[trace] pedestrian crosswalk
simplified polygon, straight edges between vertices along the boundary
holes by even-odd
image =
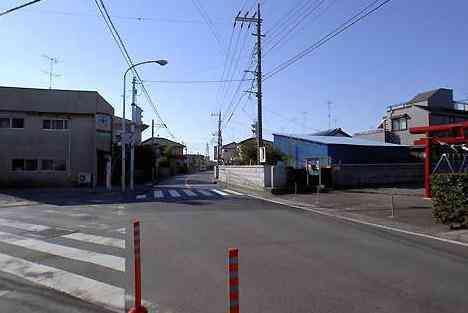
[[[139,194],[135,196],[135,200],[146,200],[173,201],[182,200],[205,199],[218,199],[230,196],[243,196],[243,194],[233,190],[225,189],[197,188],[176,188],[178,187],[171,188],[166,187],[162,188],[157,188],[150,192],[147,192],[143,194]]]
[[[128,308],[129,298],[125,289],[128,278],[126,270],[126,253],[125,230],[121,228],[117,231],[109,231],[92,230],[86,231],[61,228],[55,226],[34,224],[29,221],[0,218],[0,280],[2,274],[12,275],[45,288],[50,288],[88,302],[96,304],[116,312],[123,312]],[[146,303],[147,306],[152,307],[151,303]]]

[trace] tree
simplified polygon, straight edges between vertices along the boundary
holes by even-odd
[[[251,140],[244,143],[239,146],[239,156],[241,164],[244,165],[257,164],[257,155],[258,151],[256,141]],[[276,163],[284,158],[284,154],[277,149],[271,144],[265,144],[266,152],[266,164],[271,165],[276,165]]]

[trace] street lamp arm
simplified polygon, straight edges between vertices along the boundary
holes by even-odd
[[[167,61],[165,60],[148,60],[150,61],[145,61],[137,63],[129,67],[124,74],[124,76],[131,70],[138,66],[145,64],[152,63],[156,63],[162,66],[166,65],[167,63]]]

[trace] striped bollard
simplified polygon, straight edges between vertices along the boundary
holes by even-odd
[[[230,248],[228,251],[228,255],[229,285],[228,284],[229,290],[229,308],[228,313],[239,313],[239,271],[238,273],[239,268],[238,257],[239,257],[237,248]]]
[[[133,220],[133,226],[134,234],[133,232],[134,242],[133,246],[134,248],[134,271],[135,293],[135,298],[134,307],[130,309],[129,313],[147,313],[147,309],[141,305],[141,263],[140,240],[140,223],[138,219]]]

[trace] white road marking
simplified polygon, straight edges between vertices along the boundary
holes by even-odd
[[[183,191],[187,196],[191,197],[195,197],[197,196],[193,191],[186,189],[183,190]]]
[[[418,237],[435,240],[447,243],[468,247],[468,243],[461,242],[453,240],[442,238],[431,235],[409,231],[388,226],[384,225],[367,222],[352,218],[337,215],[325,212],[315,209],[305,207],[298,205],[290,204],[258,196],[254,195],[248,194],[248,196],[254,198],[265,201],[270,202],[289,207],[297,208],[298,209],[311,212],[322,215],[344,220],[359,224],[361,224],[386,230],[389,231],[397,232]]]
[[[122,228],[117,229],[114,231],[122,234],[125,234],[126,232],[126,228],[124,227]]]
[[[170,190],[168,191],[171,196],[174,197],[180,197],[181,195],[175,190]]]
[[[206,196],[212,196],[212,195],[211,193],[207,191],[202,189],[198,189],[197,191],[202,194]]]
[[[0,297],[2,297],[6,295],[11,291],[7,290],[0,290]]]
[[[23,230],[37,232],[47,230],[51,228],[48,226],[32,224],[20,222],[17,221],[0,218],[0,226],[4,226]]]
[[[55,214],[67,216],[74,217],[90,217],[91,215],[92,214],[84,213],[70,213],[65,211],[51,210],[44,210],[44,212],[51,214]]]
[[[65,235],[61,236],[61,237],[80,241],[87,242],[95,244],[108,246],[120,248],[125,248],[125,240],[119,239],[118,238],[106,237],[94,235],[82,233],[72,233]]]
[[[164,198],[164,195],[162,190],[154,190],[154,198],[157,199]]]
[[[228,194],[219,190],[215,189],[211,189],[211,191],[223,196],[227,196]]]
[[[125,293],[124,289],[82,276],[51,267],[30,262],[25,260],[0,253],[0,271],[14,275],[31,282],[63,292],[86,301],[101,305],[116,312],[123,312],[125,304]]]
[[[243,194],[229,189],[223,189],[223,191],[236,195],[243,196]]]
[[[115,270],[123,272],[125,271],[125,258],[104,254],[94,252],[51,243],[44,241],[11,234],[2,232],[0,232],[0,242],[25,248],[62,257],[95,264]]]
[[[142,194],[144,195],[137,195],[136,198],[138,200],[146,199],[146,195]]]

